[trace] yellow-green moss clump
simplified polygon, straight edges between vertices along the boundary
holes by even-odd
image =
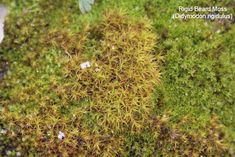
[[[94,131],[109,133],[113,131],[122,131],[126,129],[137,130],[141,129],[144,125],[145,121],[149,119],[149,114],[153,104],[151,101],[152,94],[154,87],[159,81],[159,74],[157,66],[154,61],[154,57],[151,53],[154,49],[155,41],[156,37],[151,30],[150,24],[146,21],[134,21],[128,18],[125,14],[112,12],[113,11],[104,13],[104,19],[98,26],[87,31],[84,38],[88,44],[92,44],[94,48],[91,50],[86,50],[85,45],[84,48],[79,48],[76,52],[66,51],[71,54],[67,64],[64,70],[65,74],[69,81],[57,89],[61,96],[66,95],[68,100],[79,101],[85,99],[89,99],[89,103],[81,108],[82,110],[91,112],[96,116],[96,127],[101,127],[101,131],[93,130]],[[79,65],[85,61],[90,61],[90,67],[83,69]],[[93,54],[87,55],[87,51],[92,51]],[[61,87],[63,87],[64,92],[61,92]]]
[[[6,107],[3,111],[2,121],[9,124],[8,129],[8,139],[19,139],[24,142],[18,144],[17,149],[24,152],[29,146],[32,152],[43,155],[56,154],[63,154],[64,156],[78,154],[84,154],[90,156],[111,156],[119,154],[123,151],[124,137],[124,132],[139,132],[145,128],[145,125],[150,123],[150,117],[153,106],[152,99],[152,93],[156,84],[159,82],[159,72],[154,57],[151,53],[153,52],[156,38],[151,29],[149,21],[145,19],[137,20],[131,19],[125,13],[110,11],[105,12],[102,19],[97,26],[91,27],[85,27],[83,31],[70,35],[66,32],[56,31],[50,31],[46,40],[48,47],[53,47],[59,51],[63,51],[65,55],[50,50],[51,56],[49,58],[44,49],[37,61],[44,68],[43,59],[50,65],[60,63],[62,72],[51,72],[51,78],[42,78],[35,82],[39,76],[37,72],[41,70],[40,67],[34,66],[32,70],[33,75],[26,76],[26,80],[31,84],[22,84],[22,88],[13,88],[11,91],[11,97],[2,101]],[[81,64],[87,61],[90,63],[90,67],[82,69]],[[64,139],[58,139],[59,132],[65,133]],[[46,84],[39,80],[49,79]],[[8,109],[9,106],[13,107],[13,109]],[[57,60],[61,57],[60,61]]]
[[[118,154],[118,150],[121,148],[120,141],[122,136],[121,133],[128,130],[139,131],[144,128],[146,123],[148,123],[153,104],[151,100],[154,87],[159,82],[159,75],[158,68],[154,60],[154,56],[151,54],[154,48],[156,38],[151,29],[149,22],[141,20],[137,21],[129,18],[125,13],[118,12],[109,11],[105,12],[102,20],[96,27],[86,28],[82,34],[76,34],[71,36],[69,42],[65,39],[69,37],[63,33],[61,37],[56,36],[56,33],[52,33],[50,41],[56,45],[61,46],[68,55],[68,60],[64,70],[64,74],[68,81],[57,88],[57,93],[63,97],[68,101],[80,102],[86,100],[86,104],[79,107],[81,120],[81,125],[90,133],[100,137],[107,137],[105,144],[100,140],[97,139],[93,147],[105,154],[105,151],[100,148],[109,149],[109,153]],[[89,61],[90,67],[82,69],[80,64]],[[115,149],[107,145],[108,141],[118,146]],[[113,143],[111,139],[117,135]],[[77,43],[75,39],[80,39]]]

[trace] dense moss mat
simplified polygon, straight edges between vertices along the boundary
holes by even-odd
[[[234,21],[222,20],[172,20],[171,15],[176,12],[179,6],[188,6],[195,5],[206,6],[210,5],[226,6],[230,12],[234,14],[234,5],[233,1],[218,2],[201,0],[197,2],[193,1],[127,0],[114,1],[106,0],[97,0],[91,13],[80,15],[78,1],[45,0],[19,1],[2,0],[1,2],[9,6],[10,12],[5,25],[6,36],[0,48],[0,70],[8,71],[0,81],[0,156],[51,156],[55,155],[70,156],[234,156],[235,120],[234,121],[235,103],[235,67],[234,63],[235,57],[235,32]],[[80,64],[86,61],[90,61],[92,67],[85,69],[81,69]],[[61,130],[65,135],[64,139],[59,140],[58,135]]]

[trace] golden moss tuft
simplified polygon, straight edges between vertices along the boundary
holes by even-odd
[[[98,26],[87,31],[87,42],[92,42],[95,47],[93,55],[87,57],[87,52],[82,48],[75,53],[73,51],[69,51],[70,57],[64,71],[69,80],[64,86],[64,93],[60,93],[67,96],[67,100],[80,101],[85,98],[90,99],[89,104],[80,109],[87,111],[89,107],[89,113],[95,114],[97,118],[96,125],[101,127],[102,132],[121,131],[125,129],[138,130],[144,127],[144,123],[149,119],[149,115],[153,105],[151,101],[151,94],[155,86],[159,80],[159,73],[157,65],[154,61],[154,56],[150,53],[154,50],[155,40],[156,38],[154,34],[151,30],[150,24],[146,21],[135,21],[131,19],[125,14],[112,11],[106,11],[103,20]],[[80,64],[87,61],[90,61],[91,67],[84,69],[80,68]],[[58,92],[62,92],[60,88]]]
[[[151,24],[145,19],[139,21],[132,19],[124,13],[111,11],[104,12],[103,20],[97,26],[91,27],[85,27],[83,31],[69,35],[66,31],[52,31],[48,30],[48,36],[41,46],[51,47],[63,50],[64,56],[54,51],[48,51],[49,55],[45,51],[28,54],[21,60],[24,62],[30,60],[30,55],[38,57],[36,61],[31,61],[30,64],[20,63],[17,68],[27,68],[29,74],[22,78],[31,83],[25,84],[22,80],[22,87],[18,84],[14,77],[8,80],[18,85],[16,87],[12,86],[8,92],[10,96],[1,101],[4,106],[4,116],[1,117],[1,122],[8,124],[9,131],[7,137],[13,141],[17,138],[24,140],[18,146],[22,151],[30,146],[40,155],[45,156],[49,154],[61,154],[65,156],[76,154],[83,154],[91,156],[112,156],[120,154],[123,150],[124,138],[125,131],[141,131],[145,126],[146,122],[148,123],[153,104],[151,100],[154,87],[159,81],[159,72],[152,52],[154,48],[156,38],[151,29]],[[92,66],[82,70],[80,64],[88,60]],[[57,69],[61,66],[63,72],[47,70],[48,65],[53,66]],[[66,136],[63,140],[58,139],[58,134],[61,130]],[[40,73],[47,74],[45,78],[38,79]],[[48,80],[44,83],[42,80]]]

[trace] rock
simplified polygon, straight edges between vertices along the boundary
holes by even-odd
[[[80,64],[81,69],[84,69],[90,67],[91,65],[89,61],[85,62]]]
[[[0,5],[0,43],[1,43],[4,37],[4,21],[6,16],[8,12],[7,7],[3,6],[5,5]]]
[[[58,137],[61,141],[62,140],[65,138],[65,134],[63,132],[59,131]]]

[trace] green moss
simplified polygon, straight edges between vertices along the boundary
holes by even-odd
[[[1,155],[15,156],[18,151],[24,156],[37,155],[41,156],[56,155],[68,156],[74,154],[78,154],[86,156],[192,156],[222,156],[234,153],[234,102],[235,98],[234,91],[234,34],[235,28],[233,23],[225,20],[219,21],[190,20],[184,21],[171,19],[171,15],[177,11],[178,6],[201,5],[214,5],[227,6],[230,12],[234,14],[230,0],[224,2],[194,1],[128,0],[113,1],[108,0],[96,1],[95,5],[90,13],[84,15],[80,14],[77,0],[62,1],[58,0],[13,1],[3,0],[9,7],[10,13],[7,19],[5,28],[6,36],[0,48],[0,70],[8,70],[6,75],[0,81],[0,118],[1,128],[8,130],[6,134],[0,134],[0,151]],[[99,65],[100,71],[95,73],[94,63],[91,68],[81,71],[80,63],[88,60]],[[114,10],[126,10],[127,14],[116,14],[109,11],[102,15],[107,8]],[[61,141],[57,137],[60,130],[65,134],[65,139]],[[153,87],[156,83],[155,93],[152,97]],[[161,74],[159,85],[159,67]]]

